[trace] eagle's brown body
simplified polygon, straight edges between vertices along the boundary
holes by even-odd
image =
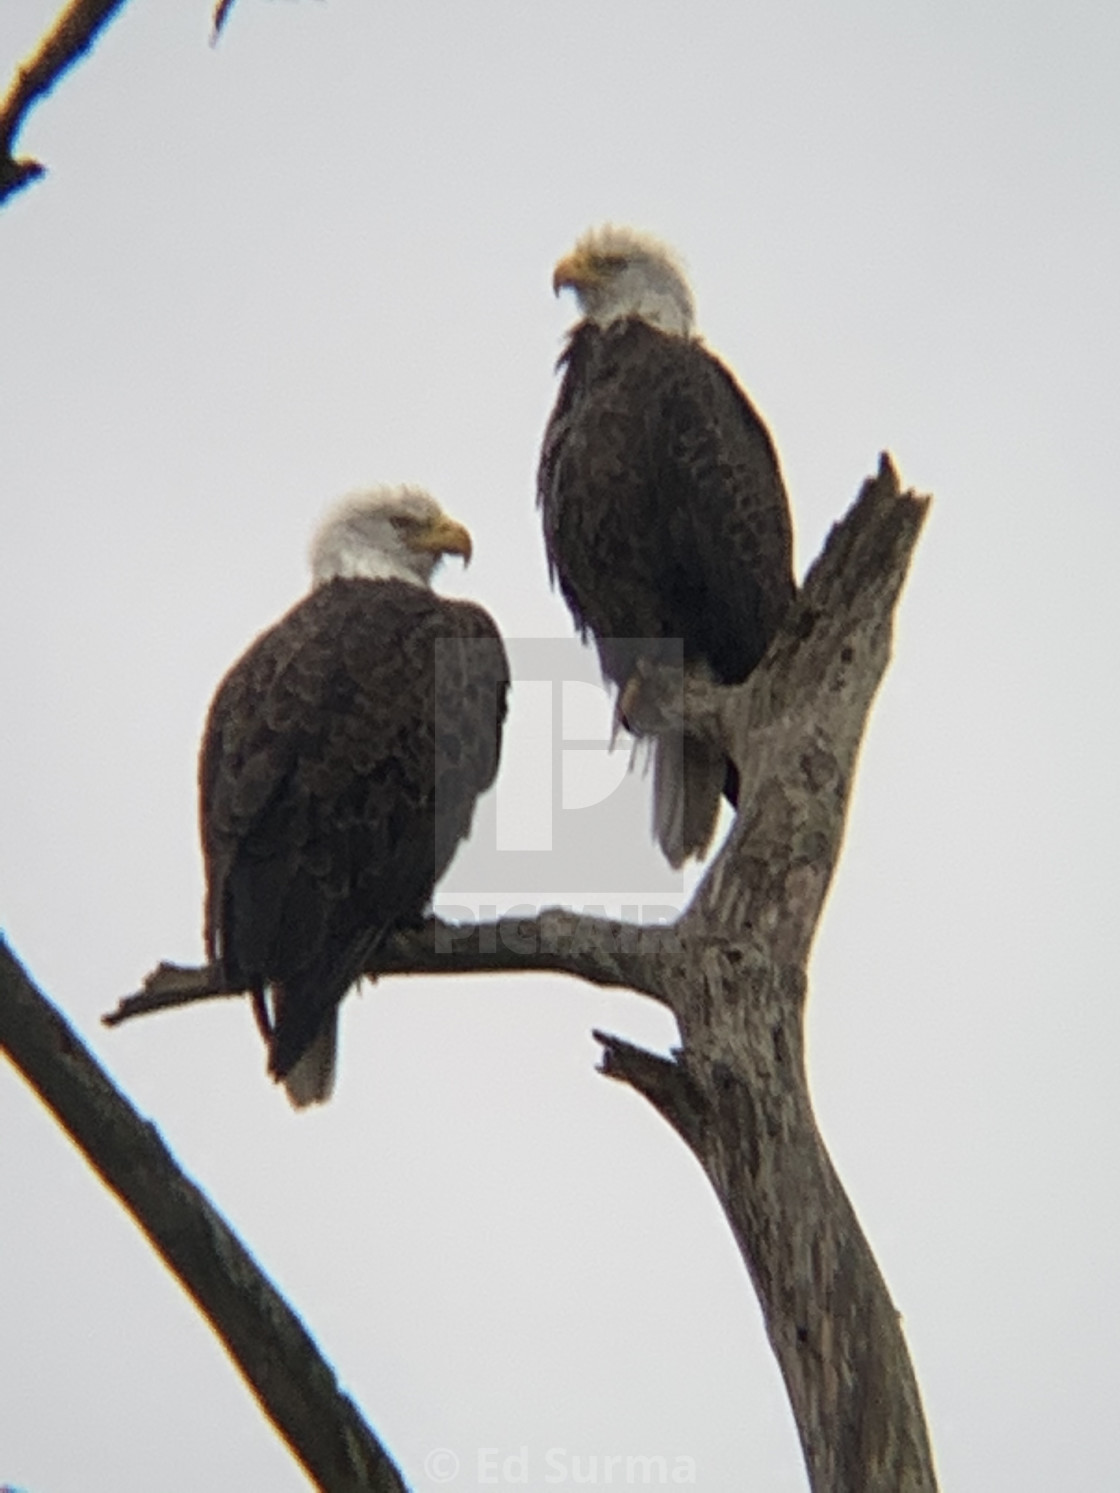
[[[548,560],[579,628],[599,640],[606,675],[622,688],[633,671],[634,658],[611,640],[680,640],[686,665],[704,662],[720,684],[740,683],[758,663],[795,593],[791,568],[792,537],[787,496],[767,429],[726,368],[694,338],[670,335],[632,316],[602,328],[585,321],[576,328],[561,361],[565,377],[543,442],[539,486]]]
[[[332,1039],[337,1004],[387,932],[420,919],[437,881],[469,829],[476,798],[496,777],[508,679],[504,649],[493,622],[480,608],[399,579],[335,578],[318,587],[254,643],[223,680],[211,706],[200,757],[201,829],[208,884],[205,924],[209,956],[220,964],[228,988],[254,991],[261,1011],[266,991],[273,1000],[269,1071],[283,1079],[320,1036]]]
[[[595,637],[604,672],[622,691],[640,658],[679,663],[725,685],[741,682],[759,662],[793,599],[791,515],[777,457],[767,429],[729,372],[694,336],[667,332],[632,314],[601,325],[587,319],[576,326],[561,361],[563,381],[542,447],[538,492],[549,564],[582,634]],[[655,761],[655,830],[672,864],[705,850],[714,827],[721,788],[735,801],[738,780],[733,765],[687,734],[681,742],[657,741]]]

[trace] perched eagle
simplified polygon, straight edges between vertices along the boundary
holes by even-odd
[[[219,964],[227,989],[248,989],[269,1048],[268,1067],[298,1107],[329,1098],[333,1082],[338,1004],[388,932],[419,919],[459,843],[469,832],[476,799],[496,778],[509,671],[501,637],[488,614],[471,603],[439,597],[430,588],[432,573],[446,552],[470,559],[471,537],[423,491],[384,487],[345,498],[327,513],[311,544],[312,590],[252,645],[221,682],[210,709],[199,758],[201,831],[207,881],[205,928],[208,956]]]
[[[594,635],[604,673],[623,693],[639,659],[678,663],[723,685],[741,682],[759,662],[794,597],[789,506],[774,446],[760,418],[728,369],[708,351],[693,331],[694,301],[681,267],[664,245],[629,229],[607,226],[586,234],[555,268],[553,290],[574,289],[583,318],[572,330],[559,364],[564,378],[543,442],[537,485],[549,565],[583,636]],[[654,746],[654,832],[672,866],[705,853],[713,835],[722,791],[736,804],[739,781],[733,763],[687,734],[681,742],[661,737]]]

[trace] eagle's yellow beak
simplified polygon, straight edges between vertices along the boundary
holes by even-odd
[[[603,268],[596,258],[584,250],[577,249],[557,262],[553,274],[552,285],[554,294],[558,295],[562,289],[570,287],[577,290],[600,283],[605,279]]]
[[[412,544],[417,549],[436,554],[456,554],[462,557],[465,564],[469,564],[473,551],[471,535],[463,525],[443,514],[414,537]]]

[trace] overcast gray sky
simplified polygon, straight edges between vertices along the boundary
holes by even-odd
[[[439,584],[484,602],[514,639],[569,636],[566,610],[548,588],[534,503],[534,465],[571,305],[550,295],[551,266],[585,227],[608,218],[658,232],[687,260],[707,341],[733,365],[772,426],[791,491],[802,571],[885,447],[935,505],[901,606],[895,656],[871,720],[841,863],[814,953],[808,1034],[822,1128],[906,1322],[945,1487],[965,1493],[1120,1487],[1120,1357],[1116,910],[1120,321],[1120,9],[1112,1],[827,3],[582,0],[392,6],[369,0],[238,0],[219,48],[207,47],[207,0],[131,0],[90,57],[35,112],[20,142],[51,174],[0,213],[0,700],[0,923],[19,954],[279,1282],[418,1490],[477,1487],[479,1448],[527,1454],[531,1488],[570,1485],[593,1454],[690,1456],[707,1493],[805,1488],[797,1439],[744,1269],[698,1167],[636,1095],[594,1075],[593,1025],[662,1047],[674,1040],[668,1017],[637,997],[546,979],[386,981],[345,1004],[339,1092],[323,1111],[296,1116],[270,1083],[249,1011],[233,1002],[104,1030],[97,1019],[159,959],[201,956],[194,756],[207,700],[227,664],[304,589],[306,539],[324,504],[350,487],[382,480],[425,483],[475,534],[476,561]],[[180,1289],[21,1082],[0,1071],[0,1477],[33,1493],[186,1493],[199,1487],[293,1493],[307,1484]],[[3,82],[51,18],[56,0],[7,0],[0,13]],[[576,905],[605,901],[591,864]]]

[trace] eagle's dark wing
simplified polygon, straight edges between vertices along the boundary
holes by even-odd
[[[707,660],[722,683],[740,682],[757,665],[793,600],[792,530],[788,500],[774,447],[764,424],[727,369],[695,340],[677,347],[666,361],[660,446],[655,456],[672,504],[686,507],[692,524],[680,559],[687,589],[694,600],[687,613],[693,623],[685,653]]]
[[[438,877],[469,827],[476,797],[494,780],[509,676],[503,648],[492,620],[480,609],[398,581],[335,580],[317,589],[253,644],[220,685],[208,718],[200,762],[201,827],[207,874],[206,937],[209,956],[221,962],[229,987],[273,992],[276,1019],[269,1066],[278,1078],[290,1071],[388,930],[420,918]]]

